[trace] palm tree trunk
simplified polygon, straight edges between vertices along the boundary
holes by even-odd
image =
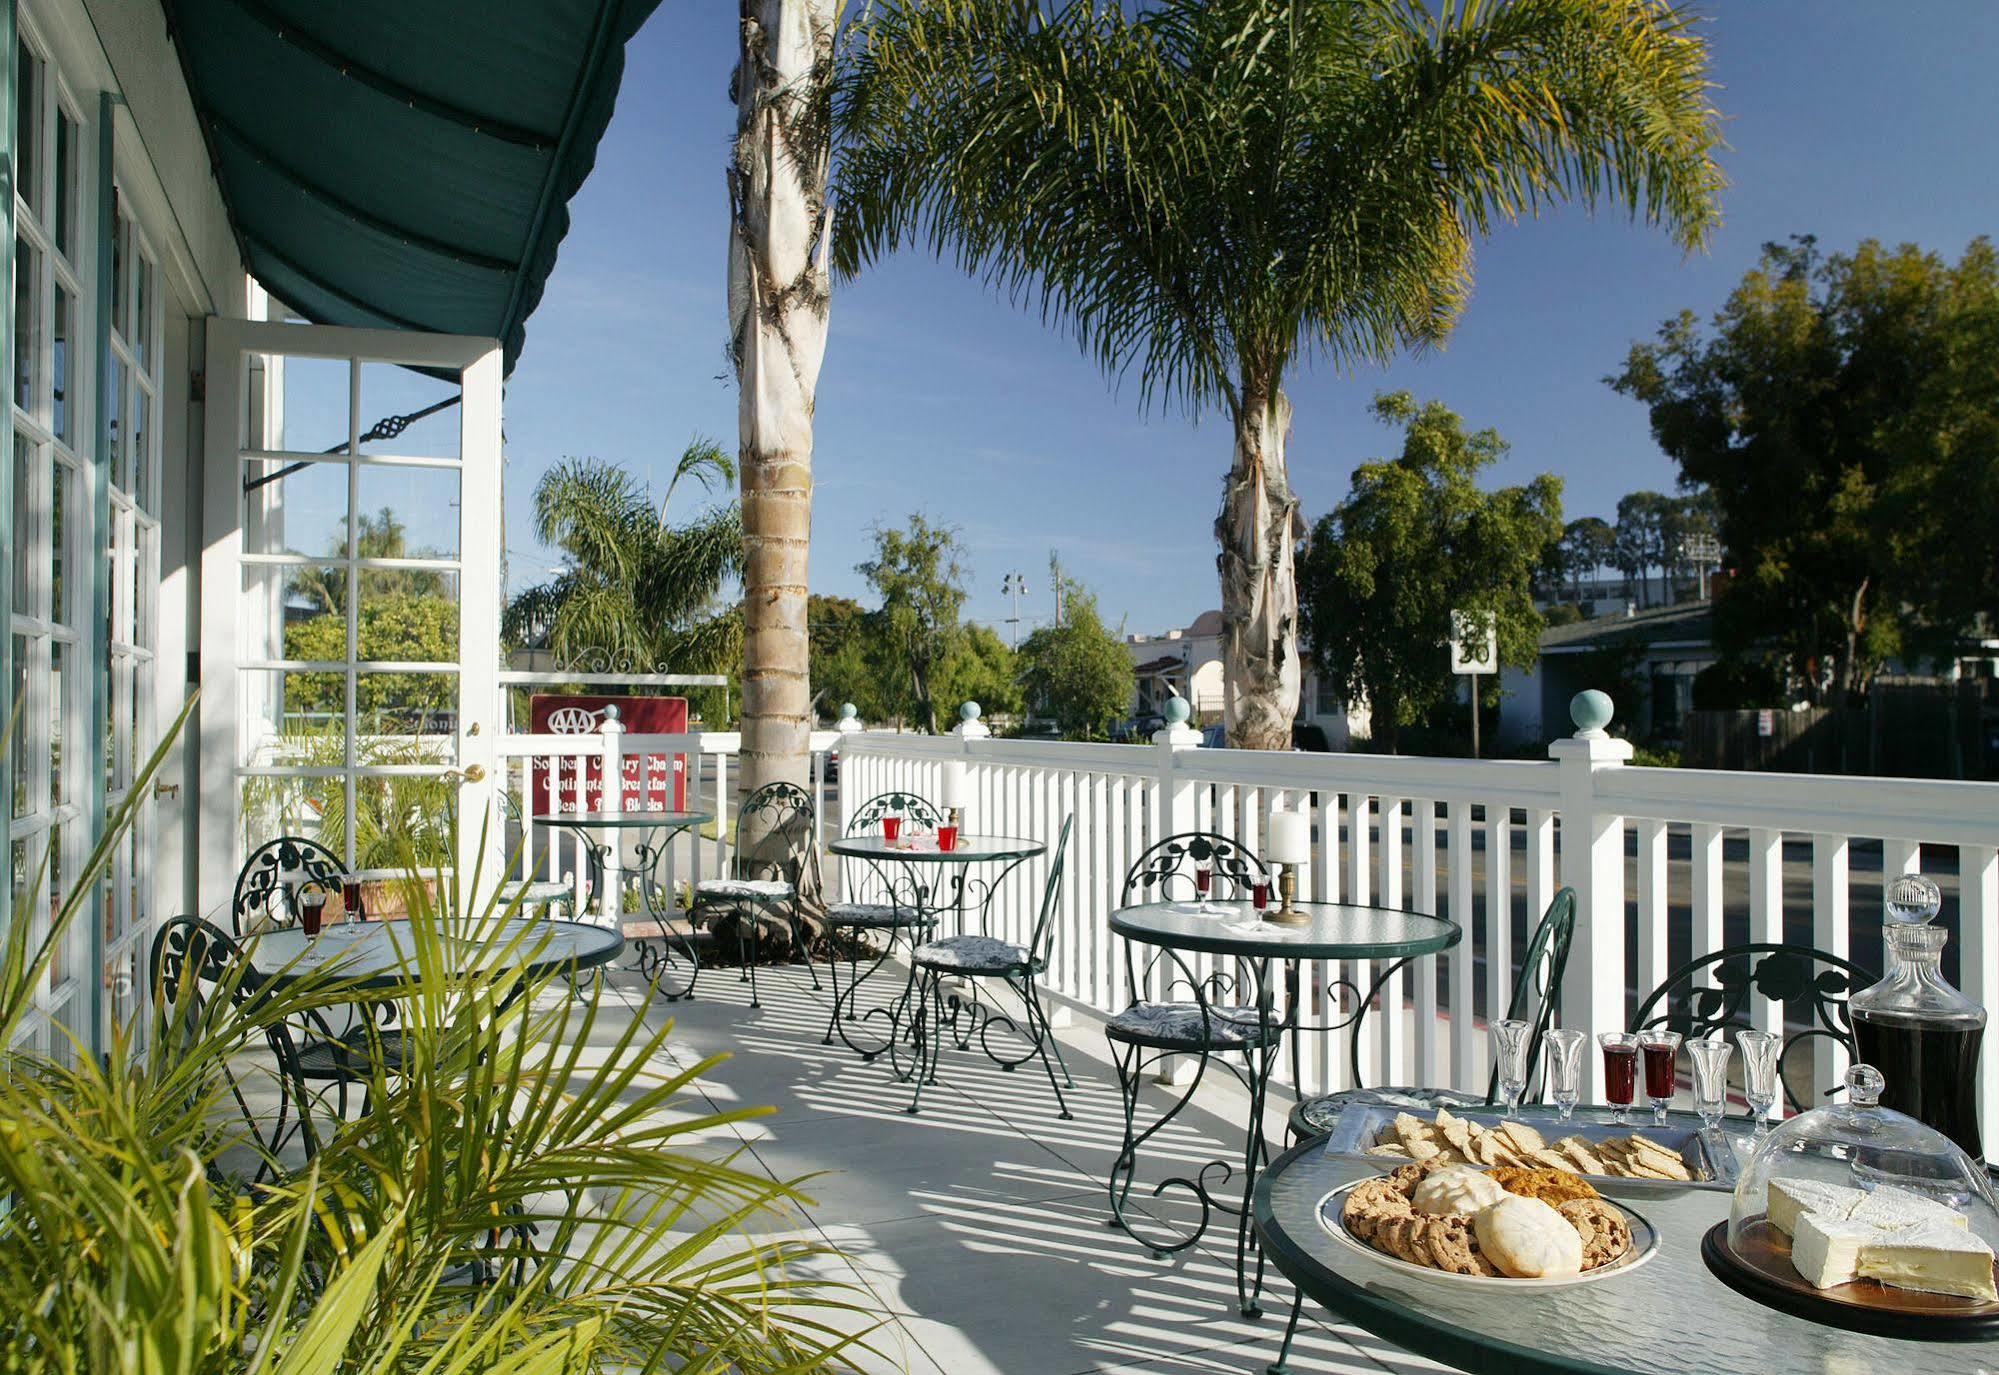
[[[812,426],[816,384],[826,342],[830,284],[825,257],[831,220],[826,201],[834,0],[741,0],[739,62],[731,85],[739,116],[728,180],[732,219],[729,267],[730,340],[739,384],[739,466],[745,563],[743,578],[744,646],[740,785],[747,792],[772,781],[806,782],[810,723],[807,621],[807,562],[810,534]]]
[[[1235,417],[1235,455],[1216,528],[1223,620],[1222,652],[1226,681],[1227,742],[1233,748],[1288,749],[1300,695],[1294,543],[1297,502],[1288,485],[1283,454],[1291,415],[1288,401],[1277,386],[1255,387],[1246,380]]]

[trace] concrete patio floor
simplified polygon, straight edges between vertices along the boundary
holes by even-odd
[[[771,1234],[787,1231],[839,1248],[814,1270],[887,1318],[870,1340],[882,1354],[857,1358],[861,1370],[932,1375],[1080,1375],[1084,1372],[1259,1375],[1276,1352],[1292,1291],[1272,1269],[1260,1321],[1243,1319],[1234,1305],[1234,1227],[1223,1218],[1195,1248],[1158,1260],[1128,1234],[1109,1228],[1105,1180],[1118,1143],[1119,1099],[1100,1027],[1082,1016],[1060,1033],[1077,1088],[1067,1093],[1074,1120],[1059,1121],[1047,1080],[1033,1064],[1007,1074],[979,1055],[947,1048],[919,1115],[908,1115],[909,1088],[895,1081],[885,1056],[869,1064],[842,1044],[822,1045],[832,994],[813,990],[803,967],[760,969],[762,1008],[754,1009],[735,969],[707,970],[693,1002],[646,1002],[636,977],[612,976],[613,999],[648,1020],[672,1019],[671,1052],[684,1067],[720,1051],[732,1057],[696,1082],[713,1109],[767,1104],[773,1114],[732,1127],[737,1140],[711,1143],[783,1182],[814,1174],[803,1217],[771,1218]],[[1154,1141],[1134,1201],[1165,1172],[1238,1153],[1247,1097],[1210,1076],[1188,1111]],[[1298,1374],[1417,1372],[1440,1368],[1344,1325],[1309,1305],[1290,1364]],[[885,993],[902,981],[885,968],[875,987]],[[1173,1205],[1145,1199],[1160,1217],[1174,1218]]]

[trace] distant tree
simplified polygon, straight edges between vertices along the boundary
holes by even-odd
[[[1377,742],[1393,752],[1400,730],[1449,701],[1457,688],[1444,651],[1453,610],[1496,612],[1500,661],[1520,667],[1535,662],[1542,623],[1529,590],[1533,571],[1562,532],[1559,479],[1545,473],[1527,485],[1486,492],[1477,485],[1478,474],[1506,453],[1506,443],[1491,428],[1467,434],[1461,418],[1437,401],[1418,405],[1407,392],[1380,394],[1373,405],[1377,419],[1405,427],[1401,456],[1369,462],[1355,470],[1348,499],[1318,522],[1301,563],[1301,599],[1316,667],[1338,685],[1345,699],[1369,704]]]
[[[946,658],[938,674],[937,699],[948,721],[965,701],[977,701],[986,714],[1012,714],[1021,710],[1023,698],[1017,654],[992,630],[985,625],[969,624]]]
[[[1612,562],[1631,582],[1633,599],[1642,607],[1650,604],[1649,573],[1664,562],[1664,528],[1673,499],[1657,491],[1638,491],[1626,495],[1618,501]]]
[[[741,528],[734,502],[709,509],[686,524],[669,524],[667,510],[681,480],[691,478],[707,489],[734,480],[734,462],[712,442],[697,438],[682,451],[665,490],[656,501],[651,488],[620,465],[593,459],[566,459],[543,474],[534,493],[534,523],[538,539],[563,551],[565,562],[554,578],[515,595],[505,611],[503,631],[513,642],[552,651],[561,661],[579,661],[595,650],[611,663],[655,671],[665,665],[682,672],[725,672],[737,664],[742,634],[739,611],[718,605],[722,585],[742,568]]]
[[[875,647],[881,632],[871,613],[851,598],[813,594],[808,598],[808,627],[810,651],[810,672],[816,713],[823,718],[836,718],[840,706],[852,701],[864,721],[878,720],[889,712],[878,686],[882,669]]]
[[[391,508],[384,507],[374,514],[362,513],[356,518],[356,556],[365,559],[440,558],[433,548],[410,546],[405,523]],[[287,583],[287,601],[296,606],[308,606],[320,614],[343,615],[348,599],[348,572],[344,566],[312,565],[296,569]],[[443,573],[425,569],[363,569],[359,575],[364,599],[401,593],[423,596],[447,596]],[[346,559],[346,537],[337,535],[327,544],[327,557],[337,561]]]
[[[438,594],[404,590],[364,596],[358,619],[359,658],[366,662],[455,662],[458,657],[458,602]],[[394,672],[364,672],[357,676],[356,710],[368,717],[382,712],[425,715],[446,712],[455,706],[456,675]],[[284,628],[285,657],[305,661],[336,661],[346,659],[346,615],[326,614],[293,621]],[[344,712],[346,674],[331,672],[298,672],[286,674],[286,710],[338,716]]]
[[[1131,711],[1135,684],[1132,659],[1121,637],[1103,625],[1094,595],[1080,584],[1065,577],[1059,589],[1063,607],[1062,624],[1037,628],[1023,643],[1019,652],[1021,679],[1027,703],[1036,715],[1054,720],[1065,739],[1098,740],[1106,738],[1110,725]]]
[[[883,601],[878,613],[883,642],[883,697],[895,712],[928,732],[937,730],[936,676],[963,634],[959,619],[966,594],[960,547],[953,527],[932,524],[920,514],[911,514],[908,529],[874,526],[875,557],[856,566]]]
[[[862,8],[845,44],[835,111],[845,143],[835,186],[835,263],[849,273],[906,244],[929,249],[987,280],[1072,334],[1111,378],[1132,380],[1139,398],[1220,411],[1233,437],[1216,532],[1231,745],[1288,750],[1301,686],[1293,545],[1297,508],[1284,457],[1292,418],[1284,383],[1317,356],[1336,365],[1372,364],[1446,338],[1471,291],[1474,244],[1496,226],[1562,203],[1619,208],[1697,246],[1718,218],[1720,124],[1697,16],[1660,0],[1543,0],[1506,4],[1419,4],[1406,0],[1150,0],[1146,3],[1031,3],[1026,0],[879,0]]]
[[[1583,582],[1605,567],[1615,566],[1616,538],[1614,527],[1600,517],[1589,516],[1570,521],[1554,546],[1553,563],[1570,586],[1573,598],[1580,601]]]
[[[1881,661],[1897,653],[1947,660],[1967,628],[1999,613],[1999,257],[1985,238],[1974,239],[1955,266],[1910,244],[1890,250],[1869,239],[1850,254],[1825,255],[1808,236],[1766,247],[1704,333],[1689,311],[1664,324],[1655,343],[1635,345],[1610,385],[1648,405],[1653,434],[1688,482],[1702,484],[1712,497],[1731,576],[1714,610],[1722,648],[1738,657],[1774,647],[1813,701],[1862,693]]]

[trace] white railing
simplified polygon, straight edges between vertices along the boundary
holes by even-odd
[[[1576,708],[1584,729],[1551,745],[1548,761],[1472,761],[1348,754],[1265,753],[1198,748],[1199,734],[1182,727],[1162,731],[1151,746],[992,740],[974,718],[949,737],[861,734],[842,741],[841,797],[851,804],[894,788],[936,797],[946,760],[965,762],[971,794],[966,830],[1053,838],[1065,813],[1077,819],[1047,986],[1063,998],[1105,1013],[1127,1005],[1121,953],[1107,926],[1126,869],[1149,842],[1186,829],[1216,829],[1258,849],[1272,807],[1307,807],[1315,818],[1313,861],[1301,879],[1301,895],[1448,915],[1465,929],[1457,949],[1418,961],[1359,1032],[1365,1082],[1447,1084],[1483,1093],[1489,1072],[1483,1019],[1510,995],[1516,951],[1561,883],[1577,889],[1579,914],[1559,1020],[1588,1032],[1625,1027],[1637,1001],[1682,962],[1743,940],[1804,942],[1874,967],[1879,905],[1854,903],[1854,887],[1874,890],[1885,875],[1923,868],[1943,886],[1963,990],[1984,1004],[1999,996],[1999,784],[1632,768],[1629,746],[1607,735],[1608,701]],[[1348,1086],[1346,1041],[1306,1031],[1301,1076],[1307,1093]],[[1028,865],[994,909],[995,934],[1024,939],[1040,889]],[[1317,966],[1306,988],[1367,987],[1374,970]],[[1322,995],[1304,1009],[1308,1029],[1343,1019]],[[1981,1090],[1988,1121],[1999,1121],[1999,1074],[1987,1072]],[[1751,1020],[1775,1027],[1784,1007],[1756,996]],[[1835,1052],[1820,1038],[1818,1082],[1833,1080]],[[1593,1054],[1589,1092],[1601,1090]],[[1786,843],[1794,853],[1787,887]]]
[[[562,881],[571,887],[575,911],[595,910],[606,921],[619,920],[623,878],[634,865],[633,849],[643,837],[639,831],[583,833],[546,818],[536,770],[543,769],[557,798],[583,798],[586,773],[594,761],[600,778],[622,779],[625,759],[686,758],[686,810],[713,814],[715,821],[680,833],[669,847],[658,874],[669,900],[668,916],[679,915],[681,886],[728,873],[734,834],[733,819],[738,799],[732,764],[741,744],[738,733],[644,734],[621,731],[612,720],[607,728],[591,734],[508,734],[499,738],[500,787],[512,800],[507,837],[508,878],[523,881]],[[823,842],[829,795],[828,754],[841,737],[835,732],[815,732],[811,739],[807,790],[814,800],[815,838]],[[590,890],[590,857],[584,846],[593,843],[605,846],[600,889]]]

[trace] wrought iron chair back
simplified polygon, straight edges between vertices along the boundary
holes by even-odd
[[[1532,1075],[1541,1065],[1540,1049],[1555,1014],[1571,948],[1576,916],[1576,896],[1572,888],[1564,887],[1557,892],[1534,929],[1514,975],[1505,1016],[1532,1023],[1527,1062]],[[1388,966],[1375,977],[1352,1017],[1335,1024],[1335,1029],[1349,1028],[1349,1056],[1352,1081],[1357,1088],[1363,1086],[1360,1027],[1378,997],[1396,975],[1415,962],[1407,957]],[[1497,1102],[1497,1070],[1489,1078],[1486,1102]],[[1542,1091],[1538,1075],[1533,1081],[1532,1096],[1537,1101]]]
[[[847,860],[841,865],[842,899],[855,902],[886,902],[921,907],[928,896],[928,887],[909,865],[886,866],[871,860]],[[848,817],[843,833],[851,838],[875,833],[885,815],[900,814],[906,826],[933,829],[944,820],[941,810],[921,795],[908,791],[888,791],[863,801]]]
[[[1073,812],[1065,817],[1056,844],[1051,853],[1041,904],[1028,945],[1030,969],[1043,969],[1051,952],[1055,929],[1054,917],[1061,904],[1061,888],[1066,862],[1066,854],[1074,819]]]
[[[732,860],[732,877],[745,880],[784,880],[800,888],[804,868],[813,850],[814,807],[808,794],[794,783],[774,782],[755,789],[739,807],[736,820],[737,845]],[[746,834],[755,838],[748,846],[741,842]]]
[[[1253,884],[1269,882],[1269,868],[1256,854],[1232,838],[1213,832],[1191,831],[1169,836],[1150,845],[1129,867],[1121,889],[1120,906],[1169,901],[1191,901],[1200,896],[1195,873],[1204,867],[1209,870],[1209,896],[1217,901],[1249,900]],[[1232,996],[1241,982],[1240,971],[1221,968],[1202,976],[1171,950],[1147,947],[1141,956],[1138,942],[1123,941],[1128,996],[1136,1003],[1153,986],[1164,999],[1205,997],[1209,1002],[1221,1002]]]
[[[602,887],[603,858],[608,846],[579,829],[553,822],[540,822],[542,832],[558,829],[573,838],[591,892],[600,892]],[[527,823],[521,806],[510,787],[503,785],[496,790],[504,821],[508,829],[502,834],[506,847],[502,857],[511,872],[517,863],[516,848],[523,843]],[[548,880],[566,880],[566,876],[555,871],[559,856],[558,846],[545,845],[540,854],[526,856],[530,880],[538,878],[546,871]],[[526,786],[534,786],[530,777]]]
[[[238,938],[265,930],[289,927],[298,924],[297,895],[307,881],[336,888],[346,869],[340,859],[321,843],[301,836],[280,836],[255,848],[241,869],[232,896],[231,916]]]
[[[1172,835],[1149,846],[1128,869],[1121,890],[1120,906],[1163,901],[1188,901],[1198,897],[1195,874],[1202,866],[1211,870],[1211,894],[1216,900],[1249,899],[1252,884],[1269,882],[1269,870],[1262,860],[1239,842],[1217,833],[1194,831]]]
[[[1855,1052],[1847,1001],[1852,992],[1875,983],[1876,975],[1840,956],[1808,946],[1753,941],[1697,957],[1673,971],[1641,1002],[1629,1025],[1633,1031],[1664,1027],[1690,1039],[1719,1034],[1733,1027],[1749,1027],[1752,1001],[1760,996],[1782,1007],[1780,1074],[1785,1099],[1794,1110],[1806,1106],[1795,1093],[1790,1069],[1793,1052],[1824,1038]],[[1830,1097],[1838,1088],[1830,1084],[1818,1088],[1819,1097]]]

